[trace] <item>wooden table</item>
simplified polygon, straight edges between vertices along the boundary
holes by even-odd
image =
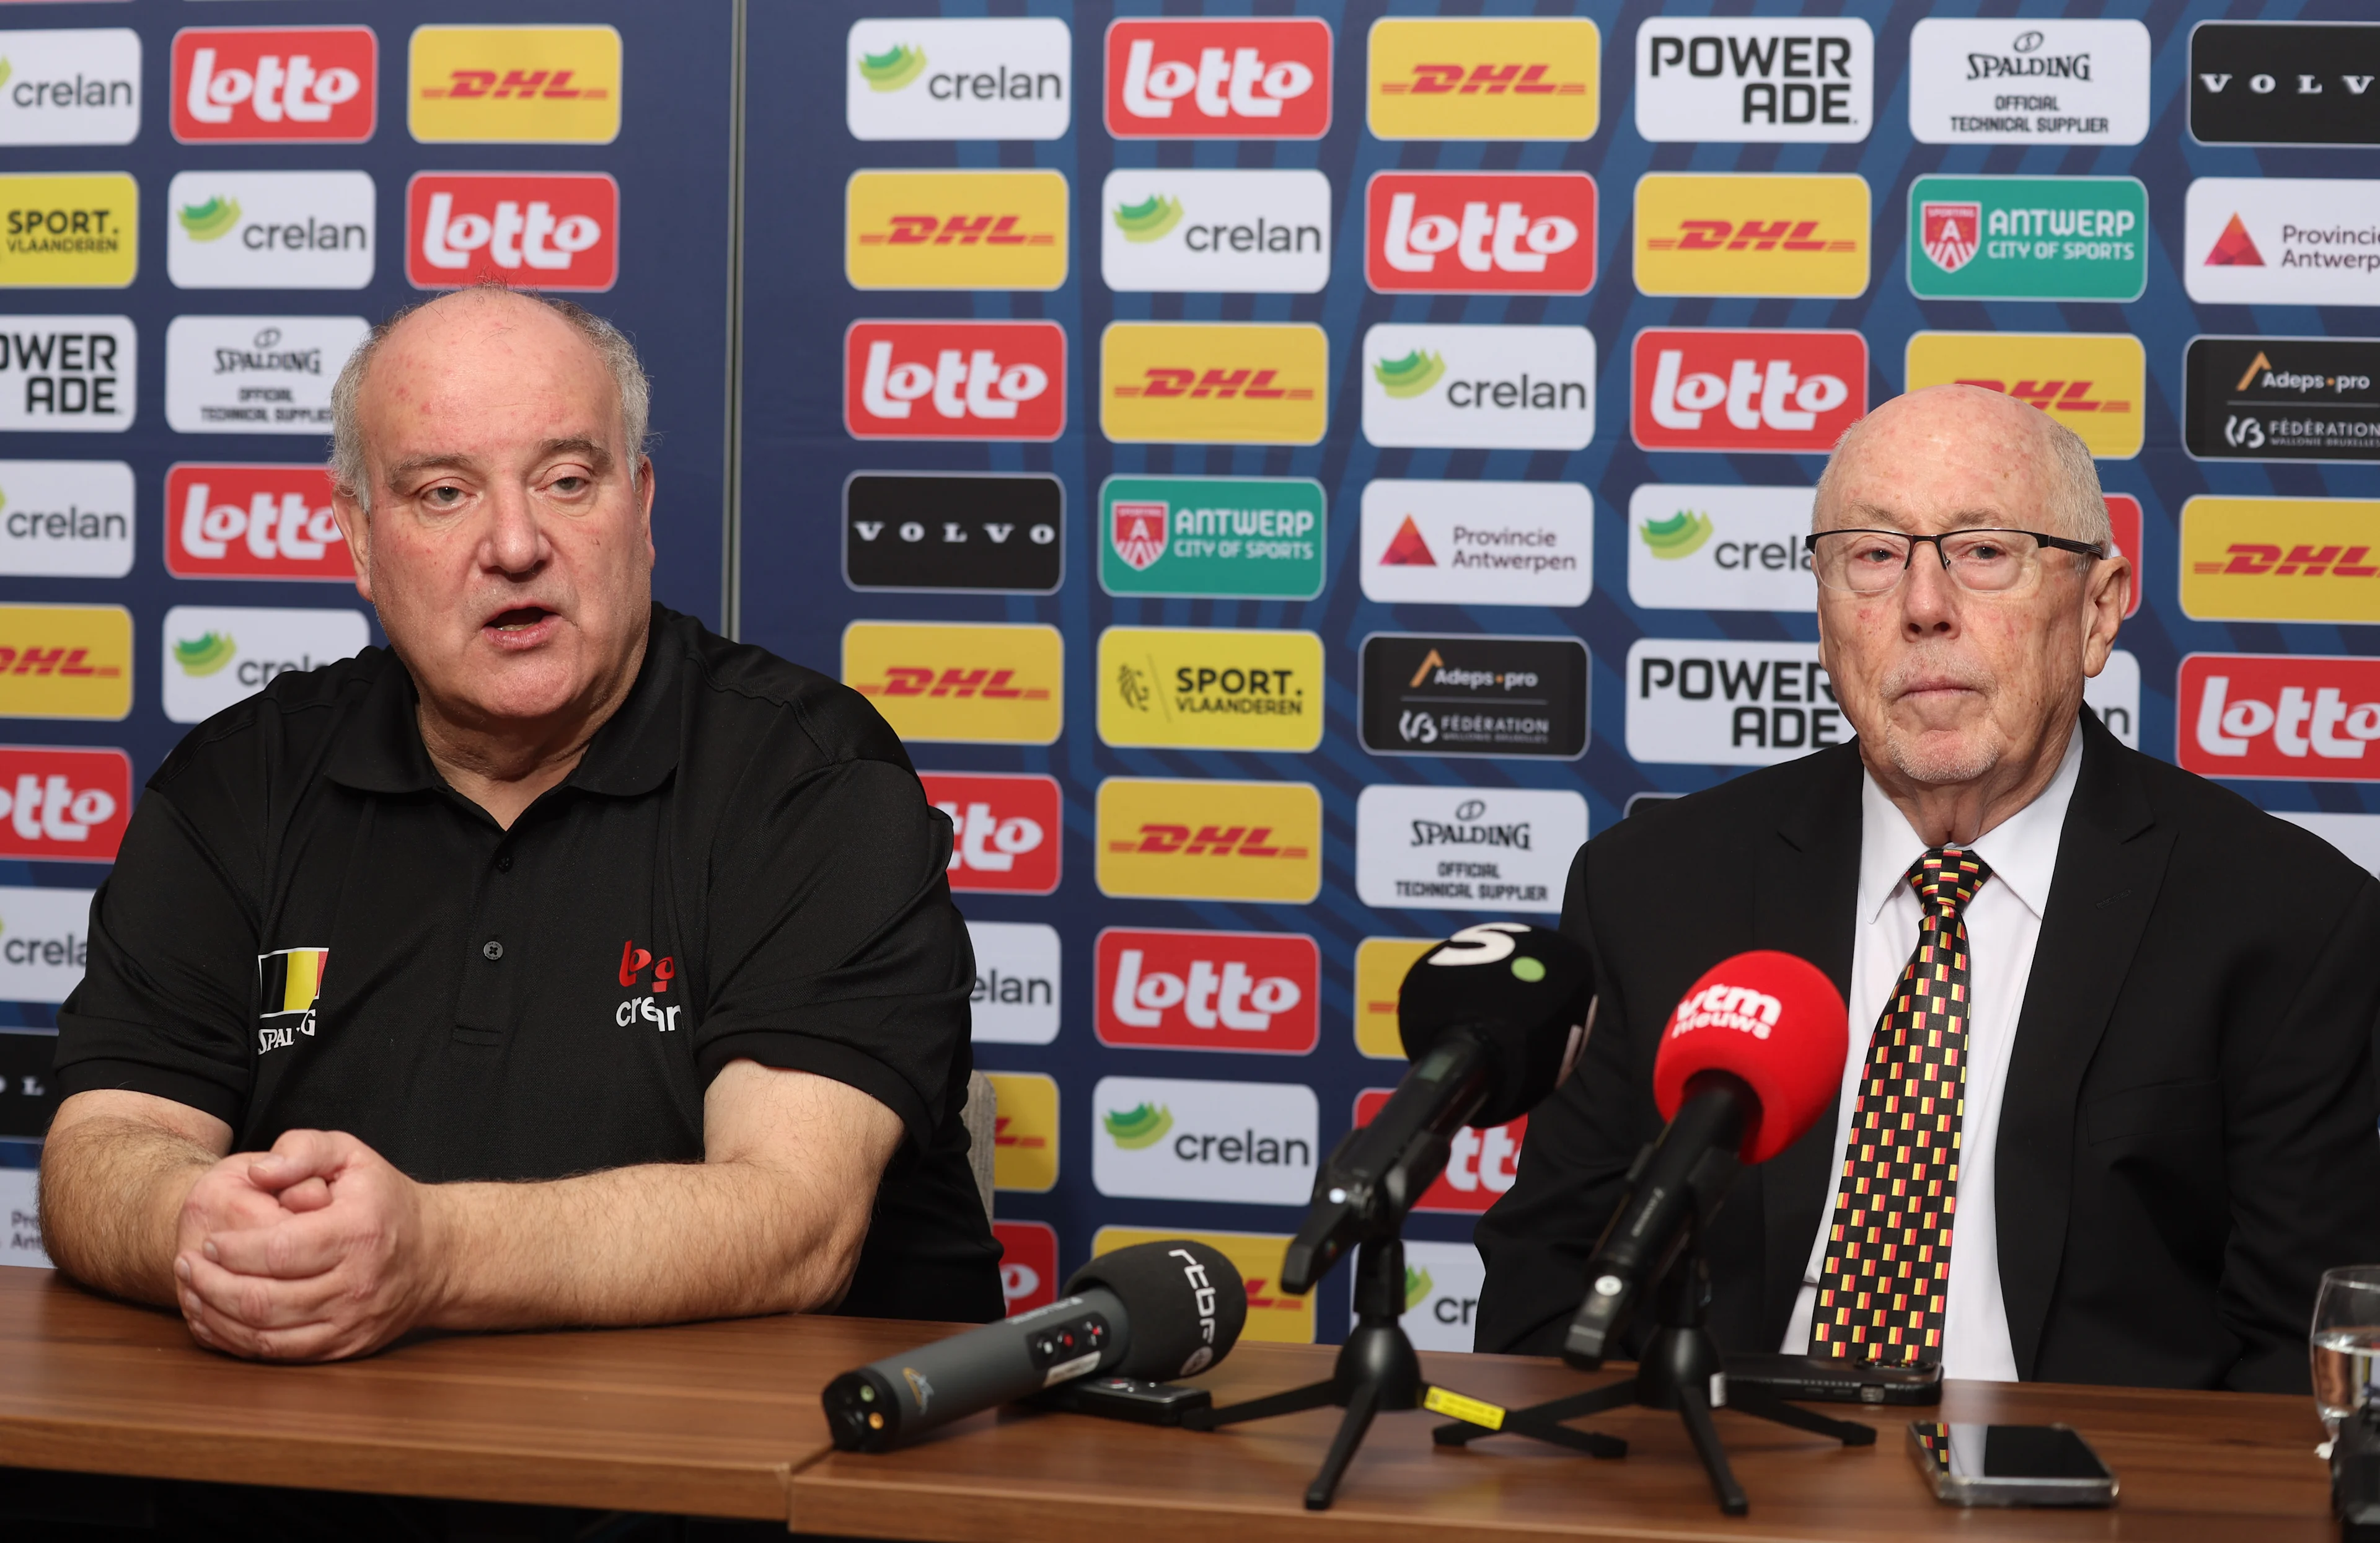
[[[1334,1410],[1202,1435],[1059,1415],[981,1415],[917,1448],[880,1457],[834,1453],[816,1394],[833,1374],[931,1336],[928,1326],[824,1318],[775,1318],[641,1330],[428,1339],[356,1364],[307,1367],[250,1366],[195,1348],[175,1318],[93,1299],[42,1270],[0,1269],[0,1464],[89,1472],[786,1520],[802,1532],[934,1540],[1232,1543],[1339,1537],[1444,1543],[1448,1538],[1839,1539],[2331,1539],[2325,1471],[2311,1452],[2321,1433],[2307,1399],[1952,1382],[1941,1412],[1947,1419],[2072,1423],[2119,1474],[2123,1501],[2105,1512],[1963,1512],[1935,1503],[1903,1454],[1900,1429],[1912,1411],[1831,1409],[1880,1427],[1876,1447],[1853,1450],[1722,1412],[1718,1423],[1753,1503],[1748,1518],[1721,1517],[1674,1415],[1631,1409],[1590,1423],[1631,1441],[1625,1461],[1607,1464],[1505,1438],[1460,1452],[1431,1448],[1432,1415],[1402,1412],[1378,1420],[1330,1513],[1305,1513],[1300,1498],[1337,1418]],[[1557,1396],[1597,1381],[1544,1361],[1425,1355],[1429,1375],[1505,1404]],[[1330,1348],[1245,1344],[1205,1380],[1227,1403],[1326,1373]]]

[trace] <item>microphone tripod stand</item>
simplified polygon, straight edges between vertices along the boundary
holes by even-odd
[[[1402,1324],[1405,1286],[1404,1254],[1401,1239],[1393,1230],[1358,1243],[1354,1294],[1356,1321],[1328,1379],[1226,1407],[1188,1410],[1181,1422],[1187,1428],[1208,1432],[1224,1426],[1334,1405],[1346,1411],[1322,1464],[1304,1496],[1309,1511],[1328,1510],[1343,1473],[1378,1413],[1423,1407],[1445,1415],[1468,1410],[1490,1417],[1502,1413],[1502,1428],[1604,1458],[1625,1457],[1627,1443],[1615,1438],[1572,1428],[1531,1411],[1504,1412],[1424,1381],[1416,1353]],[[1487,1434],[1485,1428],[1457,1427]]]
[[[1787,1403],[1762,1390],[1728,1387],[1721,1351],[1705,1324],[1709,1291],[1707,1270],[1692,1234],[1656,1291],[1661,1322],[1647,1343],[1634,1378],[1507,1414],[1500,1429],[1461,1418],[1434,1429],[1433,1440],[1440,1446],[1463,1446],[1482,1437],[1507,1432],[1544,1438],[1542,1427],[1568,1431],[1560,1422],[1634,1404],[1679,1412],[1723,1513],[1741,1516],[1748,1512],[1748,1499],[1733,1474],[1711,1415],[1720,1405],[1771,1422],[1836,1439],[1846,1447],[1874,1445],[1877,1435],[1870,1425],[1835,1419]]]

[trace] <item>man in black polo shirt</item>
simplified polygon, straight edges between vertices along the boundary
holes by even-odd
[[[478,288],[401,313],[358,350],[337,386],[337,516],[392,647],[273,684],[194,730],[151,781],[93,912],[89,972],[60,1014],[59,1108],[41,1172],[44,1244],[62,1269],[101,1290],[179,1307],[199,1342],[241,1355],[305,1360],[366,1354],[409,1330],[641,1323],[797,1309],[981,1321],[1002,1312],[996,1248],[965,1157],[971,952],[943,878],[952,837],[881,718],[844,687],[652,604],[646,380],[625,336],[576,308]]]

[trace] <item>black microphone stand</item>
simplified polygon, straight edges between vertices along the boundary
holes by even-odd
[[[1567,1431],[1561,1421],[1633,1405],[1678,1411],[1725,1515],[1743,1515],[1749,1500],[1734,1476],[1711,1414],[1717,1406],[1840,1440],[1844,1447],[1874,1445],[1877,1437],[1872,1426],[1829,1417],[1787,1403],[1762,1390],[1728,1385],[1721,1350],[1705,1324],[1711,1288],[1695,1232],[1690,1230],[1686,1243],[1655,1291],[1661,1321],[1648,1341],[1633,1378],[1506,1414],[1500,1429],[1461,1418],[1434,1429],[1434,1440],[1440,1446],[1463,1446],[1483,1437],[1508,1432],[1545,1438],[1542,1427]]]
[[[1404,1251],[1396,1221],[1379,1233],[1358,1243],[1354,1294],[1356,1320],[1328,1379],[1230,1406],[1186,1411],[1182,1421],[1185,1428],[1208,1432],[1223,1426],[1334,1405],[1346,1411],[1323,1463],[1304,1496],[1306,1510],[1328,1510],[1342,1474],[1378,1413],[1424,1408],[1445,1414],[1471,1404],[1484,1412],[1495,1408],[1425,1382],[1415,1346],[1402,1326],[1405,1284]],[[1537,1418],[1532,1410],[1504,1413],[1502,1429],[1562,1445],[1602,1459],[1625,1457],[1627,1443],[1615,1438],[1567,1427],[1555,1418]]]

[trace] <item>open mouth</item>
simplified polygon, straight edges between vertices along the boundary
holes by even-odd
[[[485,624],[489,628],[505,632],[519,632],[533,629],[552,614],[541,607],[529,606],[510,609],[499,614]]]
[[[541,606],[532,604],[507,608],[495,614],[482,625],[481,637],[500,650],[527,650],[540,646],[551,638],[560,624],[559,614]]]

